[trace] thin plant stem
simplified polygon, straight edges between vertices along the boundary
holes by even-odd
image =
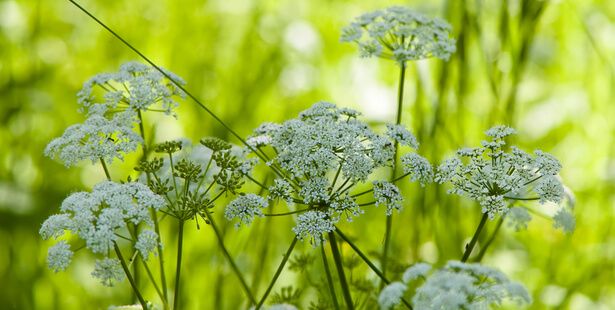
[[[181,85],[171,77],[170,77],[168,73],[163,70],[142,53],[139,51],[92,14],[73,0],[67,0],[70,2],[91,18],[138,55],[175,85],[179,89],[185,93],[189,97],[201,108],[204,110],[229,132],[245,145],[259,157],[264,161],[267,161],[264,154],[262,152],[248,144],[245,140],[234,131],[199,100]],[[277,169],[271,169],[282,178],[284,176]]]
[[[334,260],[340,281],[341,286],[347,309],[352,310],[354,309],[354,305],[347,282],[345,277],[342,263],[342,259],[337,244],[335,237],[335,232],[328,232],[329,237],[330,245],[333,255]]]
[[[477,256],[473,261],[476,262],[480,262],[484,256],[488,247],[490,246],[495,239],[504,221],[506,214],[505,214],[501,217],[500,217],[492,234],[488,240],[483,247],[482,246],[479,253]]]
[[[154,224],[154,230],[158,237],[158,256],[159,264],[162,289],[164,300],[165,309],[169,309],[168,304],[168,295],[166,279],[166,275],[164,266],[164,262],[163,249],[161,241],[159,223],[157,214],[155,210],[152,210],[152,217]]]
[[[336,226],[335,232],[347,243],[348,243],[355,252],[376,274],[385,284],[390,284],[390,282],[382,273],[352,241]],[[406,305],[408,309],[413,309],[409,302],[402,298],[402,302]]]
[[[130,271],[129,267],[127,266],[122,254],[119,248],[115,242],[114,243],[114,249],[124,271],[130,283],[134,293],[135,293],[143,309],[143,310],[147,310],[147,304],[143,297],[142,296]]]
[[[256,306],[254,310],[259,310],[264,303],[269,294],[282,271],[290,256],[296,244],[298,239],[294,237],[292,242],[288,249],[284,255],[283,259],[278,268],[273,278],[265,292],[263,296]]]
[[[111,181],[111,176],[105,161],[103,158],[99,158],[105,174],[108,180]]]
[[[162,303],[163,303],[163,309],[169,309],[168,305],[167,300],[163,293],[160,289],[155,280],[147,263],[143,262],[144,269],[145,269],[148,276],[157,293],[160,298]]]
[[[224,244],[222,235],[216,223],[211,215],[205,207],[204,212],[210,223],[210,225],[213,229],[218,240],[218,242],[233,271],[239,280],[242,287],[249,299],[252,304],[257,303],[253,295],[246,282],[230,254]]]
[[[461,262],[466,262],[468,259],[473,249],[477,242],[479,236],[488,218],[488,213],[484,213],[482,218],[473,237],[470,242],[466,247],[465,251],[461,260]]]
[[[179,220],[179,224],[177,254],[177,263],[176,270],[175,285],[175,289],[173,309],[177,310],[179,309],[180,289],[180,282],[181,266],[182,256],[183,244],[183,240],[184,220],[180,218]]]
[[[388,254],[390,246],[391,235],[392,225],[392,214],[391,216],[387,216],[386,221],[385,237],[382,256],[382,271],[385,276],[388,264]],[[401,125],[401,119],[403,103],[404,82],[405,78],[406,64],[404,63],[400,70],[400,76],[398,88],[398,96],[396,121],[396,125]],[[394,165],[391,174],[391,180],[396,179],[396,169],[398,162],[399,143],[396,140],[394,145],[395,149],[394,160]],[[384,282],[381,282],[381,289],[384,285]]]
[[[326,276],[327,276],[328,284],[331,294],[332,299],[334,306],[335,309],[338,310],[340,309],[339,306],[336,296],[335,290],[333,285],[333,281],[327,259],[325,251],[324,246],[321,246],[321,253],[325,270]]]

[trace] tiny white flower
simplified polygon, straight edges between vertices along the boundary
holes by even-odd
[[[540,199],[539,201],[542,205],[547,201],[551,201],[556,203],[560,203],[564,195],[564,189],[562,185],[555,177],[551,176],[545,176],[538,181],[538,185],[533,189],[538,195]]]
[[[401,157],[401,160],[404,165],[404,173],[409,173],[410,175],[409,181],[419,181],[422,187],[424,187],[426,183],[431,183],[433,180],[433,169],[431,165],[428,160],[421,156],[415,153],[409,153]]]
[[[321,211],[307,211],[297,217],[297,226],[291,229],[295,232],[297,239],[303,239],[308,238],[311,245],[315,248],[321,245],[321,239],[325,242],[323,236],[324,234],[335,231],[335,225],[337,222],[337,218],[331,218],[325,213]]]
[[[293,201],[291,197],[293,190],[289,182],[284,179],[276,179],[273,186],[269,187],[268,190],[270,194],[267,199],[272,200],[280,199],[286,201],[287,203],[291,203]]]
[[[401,195],[399,190],[396,186],[392,184],[387,181],[373,181],[373,186],[374,196],[376,200],[376,207],[382,204],[387,207],[386,214],[388,216],[392,215],[393,209],[397,209],[398,213],[402,211],[403,207],[402,203],[404,199]]]
[[[235,224],[235,228],[238,229],[244,221],[248,227],[249,227],[256,216],[265,217],[261,209],[267,207],[267,202],[264,198],[254,194],[245,194],[240,196],[229,203],[225,210],[225,218],[230,221],[238,217],[239,222]]]
[[[53,247],[49,248],[47,256],[47,262],[49,269],[51,269],[56,273],[60,270],[65,271],[68,266],[71,262],[71,257],[72,259],[74,253],[70,249],[70,245],[66,244],[66,240],[62,240],[57,242]]]
[[[407,129],[405,125],[395,125],[387,124],[387,129],[386,134],[391,140],[396,141],[400,144],[405,146],[409,146],[418,151],[419,144],[415,136]]]
[[[149,261],[149,253],[153,252],[156,257],[159,254],[156,250],[158,246],[158,236],[152,229],[147,229],[139,234],[137,242],[135,244],[135,248],[140,252],[142,257],[144,261]]]
[[[106,257],[102,260],[96,259],[95,269],[92,273],[93,277],[100,279],[103,285],[110,287],[115,286],[113,281],[122,282],[124,279],[124,274],[119,259],[115,258],[110,258]]]

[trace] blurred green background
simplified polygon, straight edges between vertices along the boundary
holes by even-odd
[[[566,235],[552,228],[550,221],[536,217],[526,230],[517,232],[505,224],[482,262],[503,270],[509,277],[526,285],[535,299],[531,309],[615,309],[615,143],[615,73],[615,2],[594,0],[546,1],[521,0],[467,1],[359,1],[302,0],[122,1],[83,0],[79,3],[159,65],[179,74],[188,82],[187,88],[234,130],[245,137],[263,121],[283,122],[321,99],[360,110],[375,128],[394,120],[398,68],[393,62],[380,59],[359,59],[356,46],[339,43],[340,30],[360,14],[395,4],[408,6],[430,16],[444,18],[452,24],[458,50],[447,63],[433,58],[408,66],[403,122],[414,130],[422,146],[421,153],[435,164],[461,146],[477,146],[484,130],[503,123],[518,129],[516,144],[528,151],[541,149],[558,157],[564,166],[560,176],[576,196],[576,232]],[[103,178],[101,168],[85,163],[67,170],[62,163],[42,156],[45,145],[68,127],[85,119],[77,110],[76,94],[87,79],[100,72],[114,72],[125,61],[142,59],[67,1],[0,1],[0,309],[100,309],[133,302],[127,282],[111,290],[90,277],[93,259],[77,253],[69,270],[55,274],[46,268],[45,257],[51,242],[44,242],[37,233],[43,220],[57,212],[63,199],[74,190],[88,190]],[[439,264],[461,257],[463,241],[472,236],[481,216],[479,208],[466,199],[446,195],[443,186],[429,185],[424,189],[404,181],[406,211],[393,217],[393,257],[402,264],[424,261]],[[189,224],[186,230],[190,246],[185,253],[185,309],[235,309],[244,304],[242,292],[219,251],[212,231]],[[260,297],[292,238],[292,220],[269,221],[236,231],[226,224],[226,243]],[[178,121],[163,118],[148,124],[158,140],[186,137],[195,141],[208,135],[239,142],[191,101],[181,102]],[[365,252],[381,250],[384,231],[384,210],[369,211],[352,225],[340,224]],[[113,167],[115,175],[126,175],[135,158]],[[301,283],[292,272],[286,271],[278,286]],[[311,246],[300,243],[298,251],[312,252]],[[314,295],[304,294],[303,302],[307,305]],[[275,231],[266,230],[264,223],[273,223]],[[489,233],[495,226],[495,220],[486,227]],[[371,280],[370,271],[362,271]]]

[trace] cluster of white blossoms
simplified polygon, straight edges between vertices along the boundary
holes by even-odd
[[[125,154],[135,152],[139,145],[143,143],[141,136],[135,130],[135,124],[140,122],[139,111],[152,110],[152,105],[161,102],[163,111],[170,116],[178,104],[172,97],[178,95],[184,98],[185,94],[165,78],[160,72],[149,66],[135,62],[129,62],[122,65],[117,73],[103,73],[95,76],[85,83],[82,90],[78,93],[79,101],[82,105],[81,112],[87,107],[86,121],[82,124],[77,124],[67,128],[62,137],[54,139],[45,149],[45,155],[53,158],[58,153],[60,159],[69,167],[81,161],[89,159],[94,163],[102,159],[110,163],[116,158],[123,160]],[[102,102],[98,102],[92,92],[95,85],[102,87],[105,92]],[[183,79],[171,72],[161,69],[177,83],[185,84]]]
[[[500,306],[505,299],[514,301],[519,305],[532,303],[532,299],[527,290],[522,284],[510,281],[505,274],[496,269],[476,263],[472,264],[455,261],[449,261],[444,267],[436,270],[428,276],[431,270],[431,265],[424,263],[417,263],[406,270],[402,277],[402,282],[394,282],[385,287],[381,292],[378,298],[378,302],[381,309],[390,309],[399,304],[411,281],[424,279],[424,283],[415,290],[411,302],[414,309],[440,309],[445,310],[468,309],[491,309],[493,305]]]
[[[237,217],[240,221],[234,225],[237,230],[241,224],[245,221],[246,226],[250,226],[253,219],[257,216],[264,217],[262,210],[263,208],[267,207],[267,201],[263,198],[257,195],[253,194],[245,194],[230,202],[230,204],[226,207],[225,212],[225,218],[230,221]]]
[[[86,247],[94,253],[106,256],[103,261],[97,261],[96,268],[92,275],[102,280],[104,285],[112,286],[111,278],[122,282],[123,278],[118,259],[108,257],[110,252],[118,238],[116,230],[127,227],[128,222],[134,224],[144,223],[154,226],[151,216],[151,210],[159,210],[167,204],[161,196],[155,194],[144,184],[133,182],[121,184],[109,181],[105,181],[94,186],[92,192],[75,192],[63,201],[61,208],[62,213],[51,216],[43,223],[39,233],[46,240],[52,237],[58,239],[68,231],[85,241]],[[70,264],[73,252],[66,240],[61,240],[49,249],[47,259],[48,267],[56,272],[60,270],[64,271]],[[155,251],[158,246],[158,236],[152,229],[144,229],[134,241],[136,249],[141,253],[143,260],[147,260],[151,252],[157,255]]]
[[[383,11],[379,10],[361,15],[347,27],[342,29],[341,42],[354,42],[358,43],[362,57],[376,56],[395,60],[400,67],[407,67],[407,61],[421,60],[432,56],[448,61],[450,54],[456,52],[455,39],[449,37],[453,28],[444,20],[437,18],[431,19],[425,15],[413,11],[408,8],[400,6],[390,6]]]
[[[270,145],[275,151],[276,156],[266,163],[280,173],[278,177],[269,188],[269,200],[281,200],[308,206],[307,212],[297,217],[297,225],[293,230],[300,239],[309,239],[312,245],[319,246],[323,234],[333,231],[335,225],[343,215],[349,222],[364,212],[349,191],[357,184],[365,182],[375,169],[386,166],[392,166],[395,153],[394,143],[417,149],[418,143],[414,135],[403,126],[387,126],[387,131],[382,135],[374,133],[368,125],[357,119],[359,112],[345,108],[340,109],[332,103],[323,101],[314,104],[311,108],[301,112],[297,118],[286,121],[282,124],[266,123],[260,125],[246,141],[254,148],[260,149]],[[387,205],[386,215],[390,215],[393,209],[401,210],[402,198],[397,187],[387,182],[374,182],[374,194],[377,204]],[[241,197],[227,207],[227,213],[247,223],[261,210],[251,211],[254,207],[244,202]],[[405,167],[406,173],[412,175],[412,179],[427,183],[432,179],[431,166],[415,165]],[[243,215],[237,214],[237,210],[245,210]]]
[[[534,151],[534,157],[514,146],[510,147],[510,152],[505,152],[501,149],[506,145],[504,138],[516,134],[515,130],[506,126],[495,126],[484,133],[492,139],[481,141],[481,147],[458,149],[455,157],[446,160],[438,167],[435,180],[441,184],[449,182],[454,186],[447,192],[463,196],[464,192],[469,198],[479,202],[482,206],[482,212],[487,214],[492,220],[497,214],[502,215],[508,212],[508,199],[522,199],[526,200],[530,197],[517,197],[523,192],[531,190],[538,195],[537,199],[543,204],[548,201],[560,203],[564,195],[564,188],[556,177],[562,166],[554,156],[538,150]],[[570,216],[559,216],[567,220],[565,231],[570,230],[570,220],[572,215],[566,209],[561,209],[563,213],[570,214]],[[556,221],[558,225],[564,225],[560,221]]]

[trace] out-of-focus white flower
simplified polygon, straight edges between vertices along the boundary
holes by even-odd
[[[95,269],[92,273],[92,276],[101,280],[102,284],[109,287],[114,287],[114,281],[121,282],[124,280],[124,276],[120,261],[116,258],[110,258],[106,257],[102,260],[96,260]]]
[[[437,18],[433,19],[402,6],[390,6],[383,11],[379,10],[361,15],[347,27],[342,29],[340,42],[354,42],[358,43],[362,57],[381,57],[395,60],[400,67],[406,67],[408,61],[418,60],[430,57],[436,57],[448,61],[450,54],[456,52],[455,39],[449,38],[453,28],[444,20]]]
[[[378,298],[378,303],[381,309],[386,310],[390,309],[400,304],[404,293],[408,288],[404,283],[398,282],[393,282],[385,287],[381,292]]]

